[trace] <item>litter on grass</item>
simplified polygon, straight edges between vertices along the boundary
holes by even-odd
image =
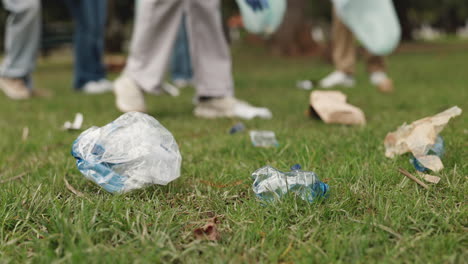
[[[317,115],[323,121],[328,124],[362,125],[364,125],[366,122],[365,116],[362,110],[346,102],[346,95],[341,92],[337,91],[313,91],[310,96],[310,106],[313,113]]]
[[[272,131],[261,131],[253,130],[249,132],[252,144],[256,147],[278,147],[279,145],[278,141],[276,139],[275,133]]]
[[[148,115],[137,112],[131,112],[122,115],[114,121],[102,127],[92,127],[82,133],[74,142],[72,148],[72,154],[76,159],[77,167],[85,177],[99,185],[107,191],[113,193],[121,193],[155,184],[166,185],[180,176],[181,158],[177,143],[171,133],[155,119]]]
[[[255,171],[252,175],[254,182],[252,187],[257,197],[268,202],[274,201],[280,198],[289,192],[293,193],[305,201],[312,202],[317,198],[326,196],[329,188],[327,184],[321,182],[314,172],[306,171],[301,171],[301,166],[297,164],[293,166],[289,172],[282,172],[270,166],[263,167]]]
[[[237,133],[242,132],[246,129],[245,125],[241,122],[237,123],[232,127],[231,128],[229,131],[229,132],[231,135]]]
[[[443,169],[443,165],[441,159],[444,153],[444,142],[441,136],[437,136],[435,143],[428,149],[424,156],[417,158],[413,156],[410,161],[418,172],[426,172],[429,170],[434,171],[438,171]]]
[[[299,89],[306,90],[310,90],[314,88],[314,84],[313,81],[309,80],[300,80],[296,82],[296,87]]]
[[[418,171],[418,176],[425,180],[427,182],[437,184],[441,179],[440,177],[427,174],[423,173]]]
[[[76,113],[75,117],[73,122],[67,121],[64,123],[63,128],[65,130],[80,130],[82,126],[83,122],[84,119],[82,114],[80,113]]]
[[[203,227],[197,228],[194,231],[194,235],[196,239],[200,240],[204,239],[212,241],[218,241],[221,239],[221,235],[217,227],[219,221],[217,217],[212,217],[214,218],[209,219],[208,223],[206,223]]]
[[[418,171],[424,172],[429,170],[436,172],[444,168],[440,157],[443,155],[444,149],[443,141],[439,134],[447,124],[451,118],[455,117],[461,114],[462,110],[455,106],[436,115],[418,120],[408,125],[404,124],[395,131],[387,134],[384,143],[386,151],[385,156],[390,158],[410,152],[414,156],[413,164]]]
[[[29,135],[29,129],[27,126],[23,128],[22,133],[22,140],[23,142],[27,140]]]
[[[164,82],[161,86],[162,90],[166,93],[173,97],[178,97],[180,94],[180,92],[178,88],[170,83],[166,82]]]

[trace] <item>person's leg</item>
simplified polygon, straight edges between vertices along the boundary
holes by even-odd
[[[2,0],[4,6],[10,13],[6,24],[5,49],[5,56],[0,69],[0,75],[2,78],[1,87],[7,95],[15,99],[23,99],[30,96],[30,91],[24,87],[31,84],[31,74],[34,69],[40,44],[41,26],[41,5],[40,0],[24,0],[20,1],[8,0]],[[18,93],[13,92],[16,89]]]
[[[5,57],[0,69],[0,75],[12,78],[24,78],[30,75],[34,69],[40,44],[41,26],[41,7],[40,0],[24,0],[20,1],[8,0],[3,0],[3,6],[11,13],[8,17],[6,25],[5,48]]]
[[[166,70],[181,21],[184,10],[187,3],[185,0],[139,0],[136,6],[137,8],[133,34],[131,42],[130,50],[126,66],[120,77],[114,83],[114,91],[116,98],[116,106],[121,112],[138,111],[146,112],[143,91],[150,93],[161,93],[163,89],[163,82]]]
[[[368,53],[366,58],[367,68],[367,69],[369,73],[381,71],[384,72],[386,71],[386,67],[385,58],[381,56],[371,55],[373,54]]]
[[[161,92],[160,88],[163,81],[173,47],[182,19],[183,10],[185,5],[185,0],[139,0],[138,9],[127,64],[124,70],[123,75],[131,79],[146,92],[155,93]]]
[[[83,89],[87,83],[100,81],[105,79],[105,67],[103,63],[105,29],[107,0],[66,0],[72,15],[75,21],[74,47],[75,65],[74,89]]]
[[[193,76],[192,66],[189,47],[189,43],[187,34],[186,23],[186,17],[184,14],[182,21],[177,37],[174,48],[171,60],[171,77],[176,86],[184,86],[188,84],[191,80]]]
[[[194,72],[194,81],[198,96],[218,97],[233,96],[234,91],[233,86],[232,69],[230,51],[223,31],[219,0],[191,0],[188,8],[189,12],[187,17],[188,23],[190,50]]]
[[[388,77],[386,73],[385,57],[373,55],[368,52],[366,60],[367,64],[367,69],[370,75],[370,82],[377,87],[380,91],[385,93],[392,92],[394,89],[393,85],[393,81]]]
[[[271,112],[266,108],[255,107],[248,104],[233,97],[234,92],[230,51],[224,34],[220,9],[220,0],[192,0],[188,8],[189,34],[191,49],[195,86],[199,102],[194,110],[194,114],[199,117],[207,118],[230,117],[237,117],[245,119],[250,119],[255,117],[268,118],[272,117]]]
[[[205,100],[197,105],[195,115],[203,117],[231,117],[252,118],[258,116],[268,118],[272,116],[268,109],[253,107],[232,97],[233,93],[233,82],[231,72],[231,61],[228,47],[223,34],[219,6],[219,0],[140,0],[139,7],[128,62],[123,74],[115,83],[116,105],[122,112],[135,111],[146,111],[142,89],[148,92],[159,92],[164,75],[180,24],[184,10],[190,25],[189,30],[190,43],[196,88],[198,97],[204,99],[209,98],[209,102]]]
[[[353,74],[355,69],[356,59],[356,53],[355,42],[353,34],[345,24],[341,20],[338,16],[335,10],[333,12],[333,18],[332,33],[333,43],[332,52],[333,62],[336,69],[343,72],[347,74]]]
[[[329,88],[337,85],[350,86],[354,85],[353,75],[356,61],[356,52],[353,33],[349,29],[341,20],[335,10],[333,8],[332,19],[332,39],[333,43],[332,48],[332,58],[334,66],[336,70],[322,80],[320,84],[322,87]]]

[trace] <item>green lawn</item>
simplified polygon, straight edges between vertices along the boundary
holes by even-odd
[[[70,88],[72,67],[71,58],[55,57],[41,60],[35,75],[36,86],[53,91],[52,98],[37,98],[23,102],[10,101],[0,94],[0,263],[80,263],[152,263],[165,262],[188,263],[351,263],[468,263],[468,233],[467,186],[468,166],[468,115],[464,113],[450,122],[442,133],[446,143],[445,169],[437,174],[442,177],[441,183],[426,190],[399,174],[396,168],[401,167],[414,172],[407,155],[391,160],[384,156],[383,138],[403,123],[438,113],[454,105],[468,111],[468,48],[451,44],[438,44],[422,50],[409,49],[389,57],[390,71],[398,90],[393,95],[383,95],[369,84],[363,65],[359,65],[356,88],[343,90],[351,103],[362,108],[366,114],[368,123],[365,127],[328,125],[305,116],[309,92],[294,88],[296,80],[306,78],[318,79],[332,70],[331,65],[307,58],[277,58],[255,48],[233,47],[237,96],[259,105],[268,106],[274,113],[273,120],[256,120],[243,122],[250,129],[275,130],[280,146],[276,149],[253,148],[247,133],[228,135],[227,130],[240,120],[202,120],[191,116],[193,89],[187,87],[179,98],[146,96],[150,113],[173,133],[180,147],[183,159],[181,178],[165,186],[156,186],[122,195],[111,195],[84,178],[76,168],[70,149],[79,132],[65,132],[60,129],[64,122],[73,118],[75,112],[82,112],[85,118],[84,127],[105,125],[119,116],[112,94],[93,96],[75,93]],[[330,198],[312,205],[290,196],[275,204],[263,206],[252,193],[250,173],[267,164],[286,171],[294,163],[300,163],[304,169],[314,171],[330,185]],[[194,239],[193,231],[204,225],[214,216],[218,217],[221,240],[214,242]],[[80,198],[65,187],[64,178],[86,196]],[[29,127],[29,136],[23,142],[22,130]],[[19,179],[9,180],[24,173]]]

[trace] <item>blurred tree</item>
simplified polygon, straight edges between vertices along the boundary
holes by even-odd
[[[423,24],[428,24],[451,33],[455,32],[458,27],[465,25],[468,18],[468,0],[393,0],[402,26],[404,40],[411,40],[411,35],[413,30]],[[289,28],[296,35],[302,35],[297,32],[306,32],[305,25],[322,21],[330,22],[330,0],[287,0],[292,7],[286,16],[284,27],[276,37],[277,45],[286,46],[285,41],[290,40],[296,43],[300,40],[286,32]],[[135,0],[108,0],[109,4],[108,12],[109,16],[107,36],[106,37],[108,50],[114,52],[121,52],[125,49],[124,44],[130,37],[134,14]],[[62,0],[42,0],[45,36],[50,41],[58,43],[67,41],[71,36],[70,28],[72,28],[69,14]],[[239,11],[235,0],[222,0],[222,6],[225,19]],[[3,46],[4,28],[7,13],[2,9],[0,13],[0,46]],[[292,54],[301,50],[300,45],[288,48]],[[306,42],[303,37],[302,43]]]
[[[311,32],[313,24],[310,13],[312,12],[309,0],[288,0],[288,7],[282,24],[276,33],[274,34],[269,42],[269,45],[272,49],[274,53],[281,55],[295,56],[304,55],[317,55],[320,51],[320,47],[312,38]],[[324,1],[320,1],[323,3],[329,3]]]
[[[135,11],[135,1],[108,0],[108,25],[106,35],[106,47],[107,51],[114,53],[122,53],[124,50],[124,44],[130,37],[130,29],[132,25]]]

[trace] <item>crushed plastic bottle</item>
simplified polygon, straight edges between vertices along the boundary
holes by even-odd
[[[131,112],[123,115],[114,121],[102,127],[92,127],[82,133],[74,142],[72,148],[72,154],[76,160],[77,167],[84,176],[99,185],[107,191],[113,193],[121,193],[154,184],[165,185],[174,180],[180,176],[181,158],[177,143],[170,132],[151,116],[137,112]]]
[[[434,144],[426,151],[425,155],[435,155],[441,158],[443,157],[445,150],[445,146],[443,138],[439,135],[436,139]],[[425,167],[419,162],[417,158],[413,156],[410,161],[413,165],[415,169],[421,172],[427,172],[429,169]]]
[[[278,141],[276,139],[275,133],[272,131],[261,131],[254,130],[250,131],[250,136],[252,144],[256,147],[278,147],[279,145]]]
[[[252,178],[254,179],[253,190],[257,197],[268,202],[274,201],[281,198],[284,195],[289,192],[294,193],[302,199],[311,203],[318,197],[326,197],[328,193],[329,187],[328,185],[320,181],[314,172],[306,171],[301,171],[301,165],[297,164],[292,166],[290,172],[282,172],[270,166],[266,166],[259,169],[252,173]]]

